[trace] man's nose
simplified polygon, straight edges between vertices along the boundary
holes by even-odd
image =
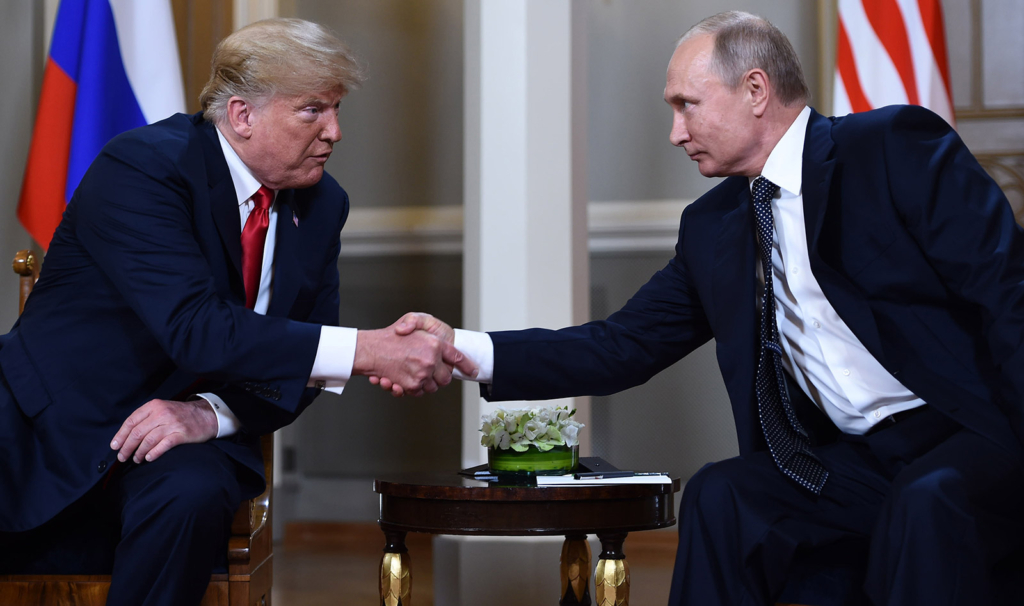
[[[340,141],[342,137],[342,134],[337,116],[328,120],[328,123],[321,133],[321,139],[333,143]]]
[[[670,133],[670,142],[675,146],[681,146],[690,140],[688,129],[686,127],[685,119],[681,114],[676,114],[673,119],[673,123]]]

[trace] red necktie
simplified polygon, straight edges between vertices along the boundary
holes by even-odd
[[[273,201],[273,191],[265,186],[261,186],[259,190],[252,196],[254,206],[248,217],[241,234],[242,258],[242,274],[246,297],[246,306],[250,309],[254,308],[259,290],[263,259],[264,246],[269,224],[269,210]]]

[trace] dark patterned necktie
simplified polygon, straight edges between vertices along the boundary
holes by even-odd
[[[782,473],[813,493],[819,494],[829,474],[818,458],[811,452],[808,438],[795,414],[786,389],[784,371],[781,360],[782,351],[777,327],[773,286],[772,253],[774,228],[771,201],[777,189],[776,185],[759,175],[753,183],[753,200],[759,240],[759,249],[764,277],[762,312],[760,332],[760,352],[755,385],[760,421],[768,447],[777,466]]]

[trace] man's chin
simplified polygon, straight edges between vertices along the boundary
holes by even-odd
[[[314,186],[322,179],[324,172],[323,167],[316,167],[300,178],[295,179],[295,181],[289,184],[288,189],[302,189]]]
[[[702,176],[707,177],[715,177],[720,176],[718,173],[717,167],[714,166],[709,162],[705,160],[696,160],[698,164],[698,169]]]

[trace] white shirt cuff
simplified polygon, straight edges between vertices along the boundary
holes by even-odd
[[[234,435],[238,431],[240,424],[238,419],[222,399],[215,394],[211,393],[194,394],[203,399],[209,403],[213,410],[217,419],[218,427],[216,438],[219,438]]]
[[[358,329],[353,328],[329,326],[322,326],[320,338],[308,385],[310,387],[317,387],[333,393],[340,394],[351,375],[353,369]]]
[[[453,373],[453,377],[462,380],[469,380],[487,384],[491,383],[493,375],[493,363],[494,355],[493,344],[490,337],[487,333],[459,329],[455,329],[454,346],[477,365],[480,370],[475,378],[466,376],[456,368]]]

